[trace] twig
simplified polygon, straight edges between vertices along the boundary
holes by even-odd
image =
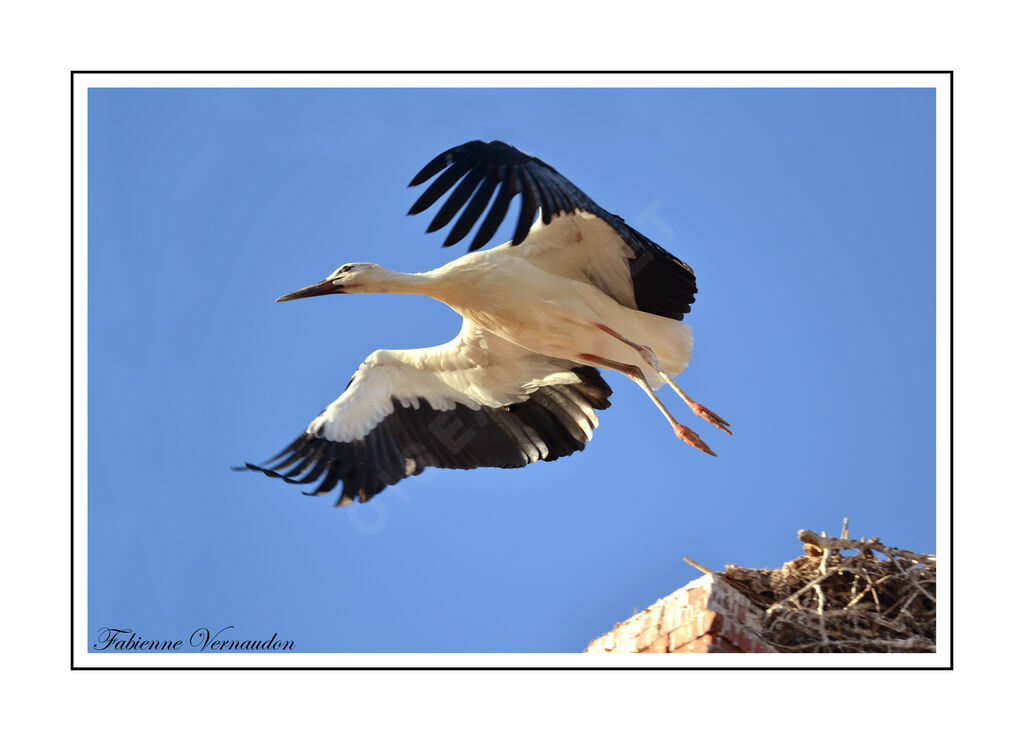
[[[815,585],[815,589],[818,596],[818,604],[817,611],[819,619],[819,629],[821,634],[822,644],[830,642],[826,632],[824,617],[825,596],[820,584],[820,580],[826,578],[830,572],[827,567],[830,554],[830,550],[825,550],[822,555],[821,563],[819,569],[821,577]]]
[[[706,574],[713,575],[715,574],[715,572],[701,565],[687,557],[684,556],[683,558],[686,563],[700,571]]]
[[[810,530],[799,530],[798,535],[799,540],[824,550],[834,550],[839,549],[867,551],[872,550],[880,552],[892,558],[901,558],[924,564],[932,565],[936,563],[936,555],[920,554],[909,551],[889,547],[884,545],[876,538],[868,540],[864,539],[857,541],[846,539],[834,538],[817,534]]]
[[[812,588],[816,587],[831,574],[827,573],[821,575],[802,587],[792,594],[772,605],[768,610],[769,613],[780,607],[787,601],[794,600],[805,592]],[[837,573],[842,570],[838,568]]]

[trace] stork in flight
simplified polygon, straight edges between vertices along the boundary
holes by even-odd
[[[416,187],[437,176],[410,209],[410,215],[424,211],[451,190],[426,231],[443,229],[465,205],[444,243],[446,247],[461,241],[484,215],[466,255],[430,272],[406,275],[369,263],[344,264],[322,281],[278,298],[278,302],[328,294],[389,293],[425,295],[443,302],[463,317],[461,333],[445,345],[417,350],[376,350],[361,364],[343,394],[314,419],[294,442],[262,465],[246,463],[246,467],[297,484],[317,483],[309,495],[323,495],[342,482],[338,505],[367,501],[386,487],[429,466],[445,468],[520,467],[539,460],[551,461],[583,449],[598,424],[595,410],[609,408],[611,391],[597,369],[620,371],[644,389],[682,441],[706,453],[716,455],[697,433],[676,421],[654,390],[667,383],[695,414],[730,434],[726,421],[689,397],[672,378],[685,369],[691,356],[692,331],[682,320],[698,291],[690,267],[598,205],[546,163],[501,142],[472,141],[442,153],[426,165],[409,184]],[[522,199],[512,242],[476,253],[494,234],[517,194]]]

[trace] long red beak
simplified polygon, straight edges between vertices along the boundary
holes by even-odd
[[[345,293],[343,288],[335,285],[331,279],[327,279],[282,296],[276,299],[276,302],[280,302],[289,301],[302,298],[332,294],[333,293]]]

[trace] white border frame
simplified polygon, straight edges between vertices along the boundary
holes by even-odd
[[[952,74],[948,72],[887,72],[589,73],[316,73],[302,72],[206,73],[184,72],[154,73],[78,72],[72,73],[73,209],[73,451],[72,638],[72,668],[633,668],[951,668],[951,595],[951,408],[952,120]],[[571,87],[731,88],[832,87],[860,88],[921,87],[936,89],[936,491],[939,614],[937,654],[649,654],[637,655],[553,654],[370,654],[327,653],[203,654],[88,653],[87,513],[87,357],[88,153],[87,149],[88,93],[89,87],[288,87],[292,88],[375,87]],[[597,636],[580,636],[582,646]]]

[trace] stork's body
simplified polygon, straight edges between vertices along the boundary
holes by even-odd
[[[410,211],[419,212],[454,188],[427,231],[443,227],[469,199],[448,240],[449,244],[467,235],[500,182],[502,188],[474,239],[471,251],[487,241],[503,218],[513,194],[522,194],[523,204],[513,241],[483,252],[472,252],[426,274],[405,274],[367,263],[345,264],[325,280],[281,297],[279,301],[336,293],[399,293],[425,295],[443,302],[464,317],[461,334],[445,345],[417,350],[378,350],[360,366],[344,393],[309,424],[306,431],[268,465],[247,467],[296,483],[321,482],[312,494],[324,494],[340,481],[344,489],[338,504],[367,500],[386,486],[427,467],[470,468],[481,466],[516,467],[538,460],[553,460],[583,448],[597,425],[595,410],[608,407],[611,392],[595,368],[622,372],[643,388],[683,441],[714,456],[696,433],[677,422],[653,390],[667,382],[696,414],[728,433],[726,422],[688,397],[672,380],[690,361],[693,333],[682,320],[697,290],[689,267],[594,203],[548,165],[499,142],[471,142],[435,158],[412,182],[416,185],[443,171]],[[449,435],[451,426],[465,428],[465,436]],[[542,218],[527,229],[539,205]]]
[[[602,324],[652,350],[672,376],[683,371],[689,361],[693,335],[687,324],[625,306],[593,283],[581,279],[582,275],[566,276],[550,270],[542,256],[557,256],[565,267],[565,254],[556,252],[562,245],[550,244],[550,228],[534,228],[523,244],[514,248],[510,242],[485,252],[472,252],[428,273],[409,275],[386,271],[383,282],[371,284],[366,292],[407,293],[429,296],[443,302],[475,325],[531,352],[576,362],[582,353],[603,357],[625,364],[637,364],[637,351],[597,327]],[[587,223],[595,217],[577,214],[557,219],[567,222],[558,228],[580,232],[580,227],[600,229]],[[644,374],[655,389],[664,382],[649,366]],[[593,241],[589,242],[589,259],[594,260]],[[628,286],[622,286],[623,294],[631,292]]]

